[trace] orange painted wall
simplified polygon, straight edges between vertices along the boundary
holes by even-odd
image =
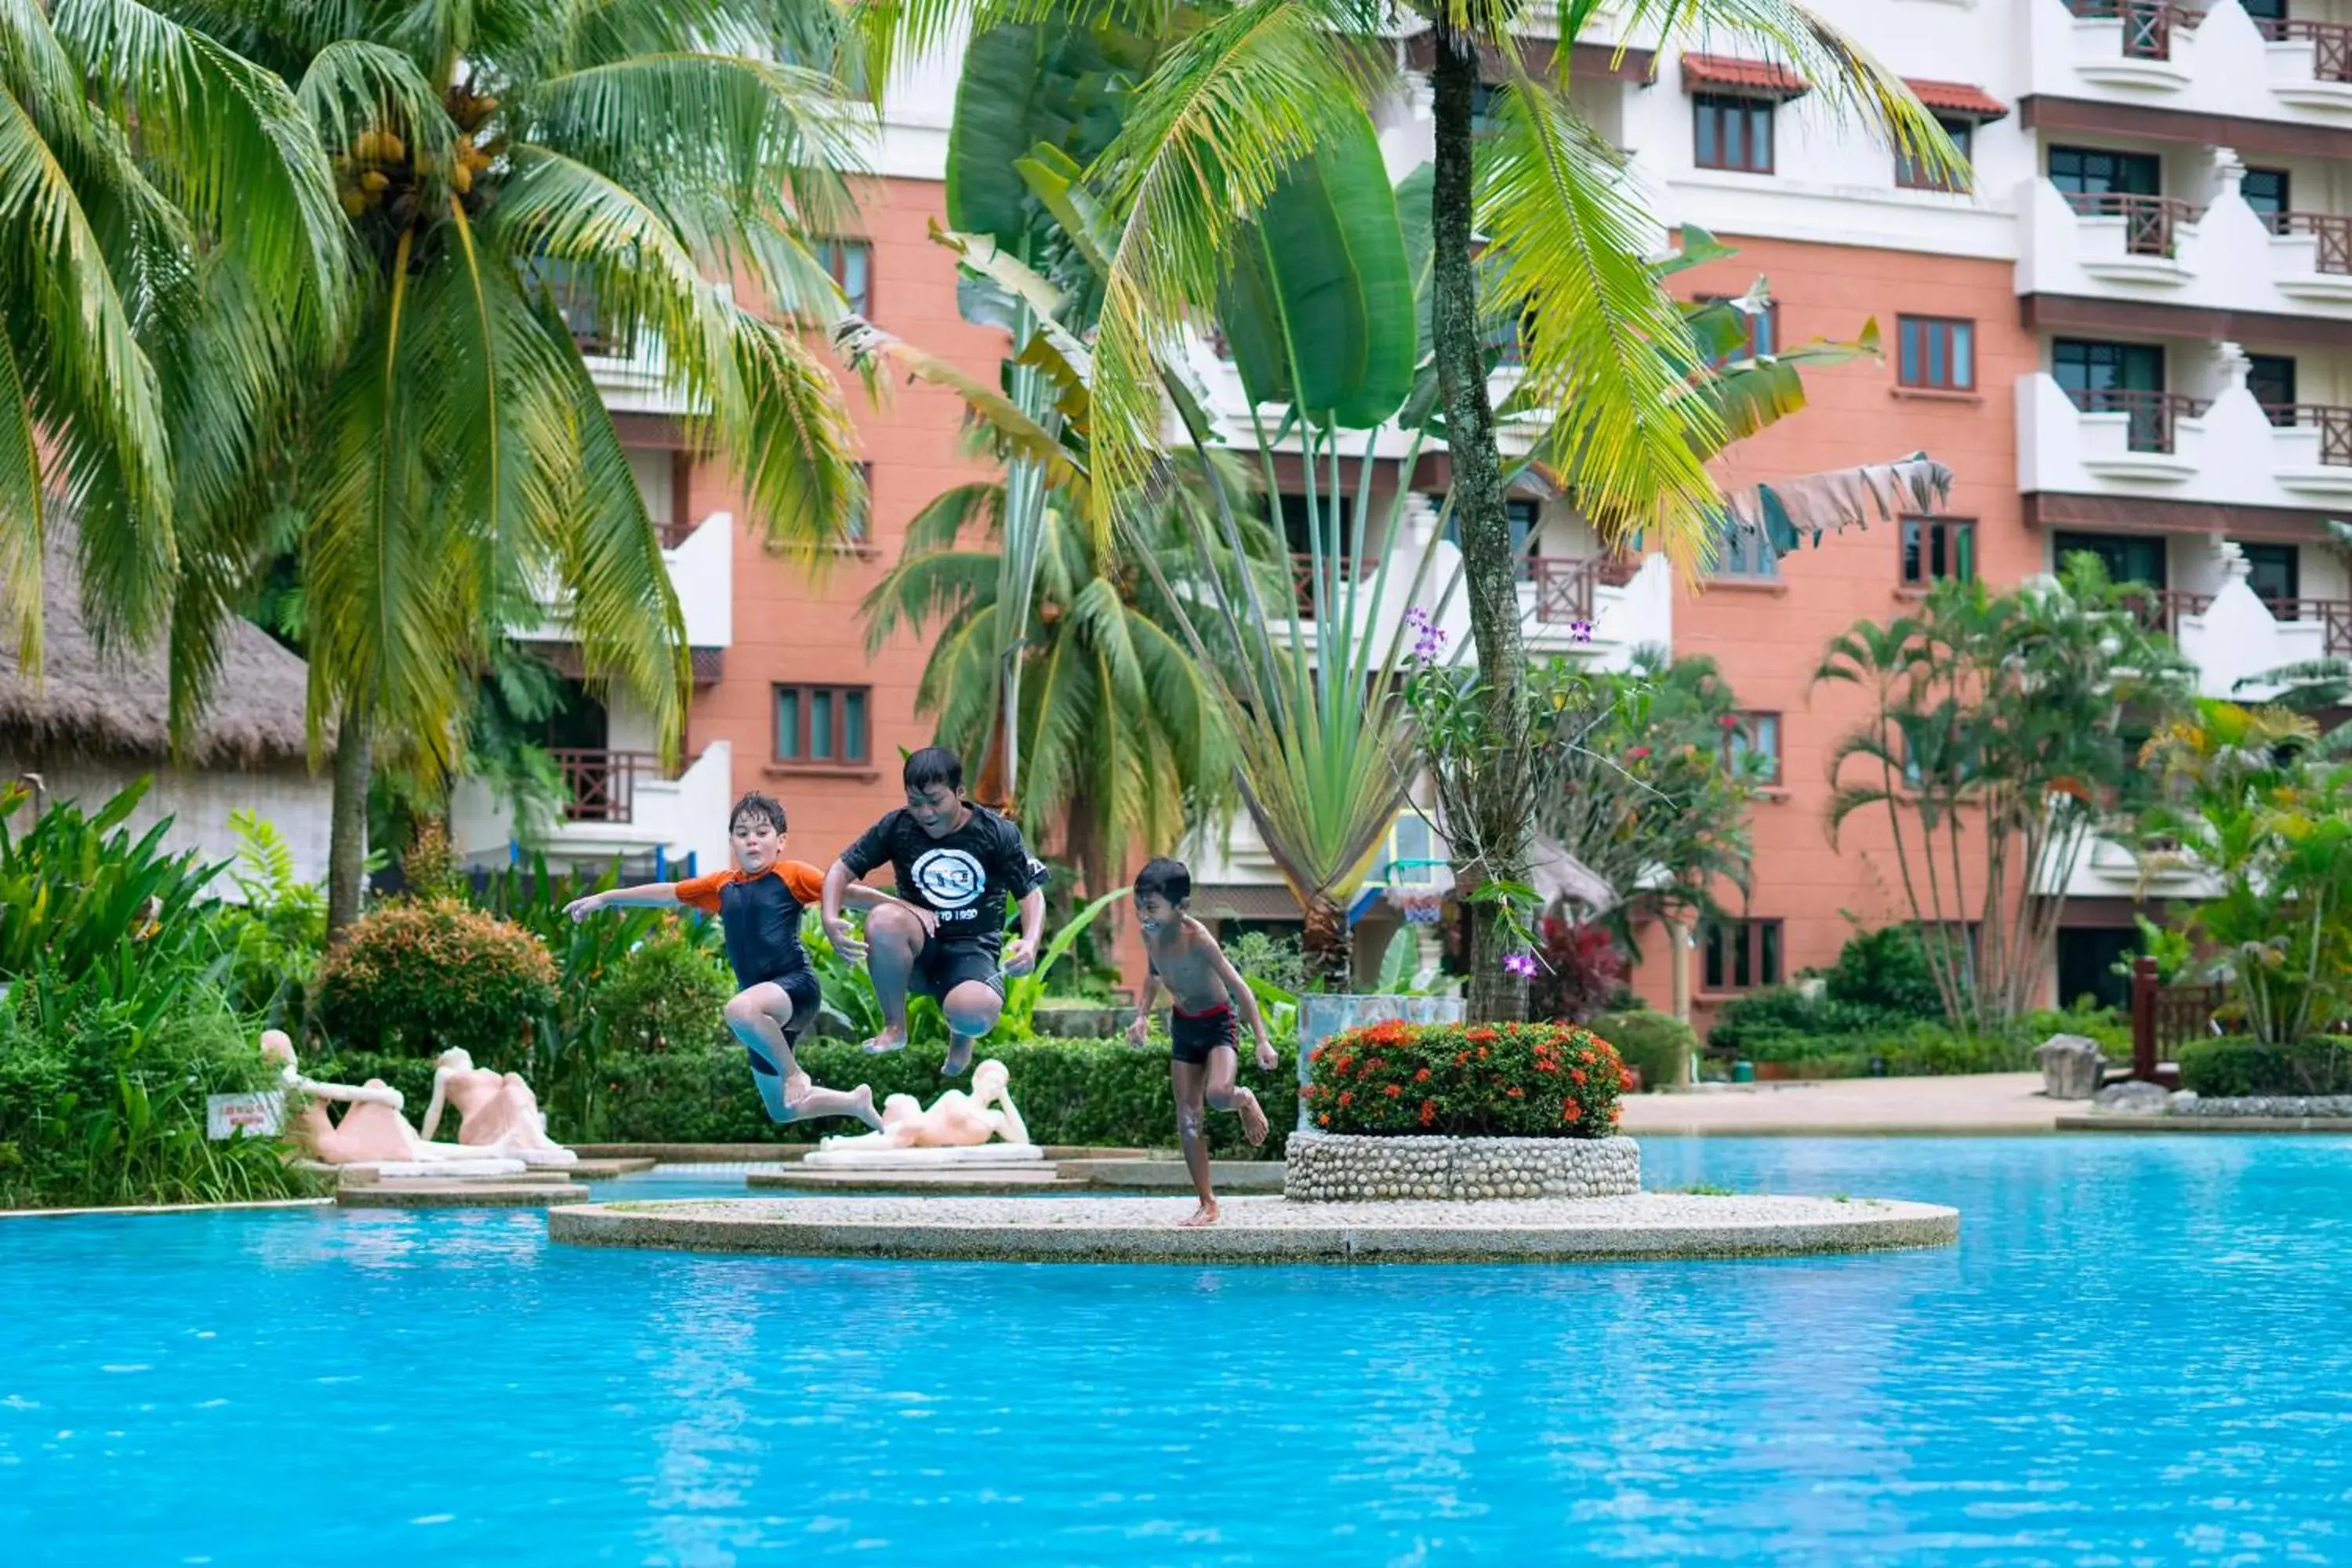
[[[781,796],[791,818],[793,854],[823,865],[899,799],[898,750],[929,743],[932,726],[915,713],[915,697],[931,637],[901,629],[869,660],[856,605],[897,558],[908,521],[939,492],[991,472],[961,451],[961,404],[953,395],[921,385],[892,387],[887,407],[874,407],[852,376],[842,377],[861,440],[860,458],[872,465],[872,549],[862,554],[844,554],[819,581],[800,563],[773,554],[747,532],[738,537],[734,572],[734,639],[720,683],[698,696],[689,715],[689,751],[723,739],[731,744],[735,790],[763,789]],[[926,235],[929,220],[944,221],[943,187],[935,182],[877,180],[860,194],[866,237],[872,243],[871,316],[877,325],[993,383],[1005,343],[1002,332],[972,327],[957,315],[953,263]],[[870,686],[869,766],[864,770],[774,766],[772,688],[777,682]],[[741,499],[722,464],[699,465],[688,484],[693,517],[723,509],[743,517]]]
[[[1727,452],[1718,470],[1727,488],[1901,457],[1922,449],[1956,472],[1947,515],[1976,519],[1978,574],[1990,584],[2011,584],[2042,569],[2042,542],[2021,524],[2015,447],[2014,380],[2038,363],[2034,339],[2020,327],[2010,263],[1725,236],[1739,255],[1675,279],[1685,296],[1742,293],[1760,274],[1779,302],[1778,343],[1784,348],[1818,338],[1853,339],[1875,316],[1887,359],[1804,372],[1809,407]],[[1777,584],[1710,584],[1675,603],[1675,653],[1713,657],[1726,672],[1743,708],[1781,714],[1782,792],[1754,808],[1755,887],[1751,913],[1784,921],[1784,973],[1832,962],[1852,929],[1843,910],[1872,925],[1908,917],[1883,810],[1853,818],[1833,847],[1826,835],[1830,752],[1867,709],[1853,689],[1810,683],[1829,640],[1861,617],[1883,621],[1903,611],[1899,530],[1875,522],[1866,532],[1830,537],[1783,560]],[[1974,321],[1977,392],[1923,395],[1896,388],[1896,318],[1904,313]],[[1646,933],[1636,987],[1659,1005],[1670,994],[1663,933]],[[1692,954],[1694,988],[1702,984],[1698,953]]]

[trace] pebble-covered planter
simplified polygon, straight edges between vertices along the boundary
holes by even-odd
[[[2186,1091],[2172,1094],[2166,1108],[2168,1114],[2206,1118],[2305,1119],[2352,1119],[2352,1096],[2324,1096],[2203,1097]]]
[[[1605,1197],[1634,1194],[1640,1190],[1640,1157],[1634,1140],[1621,1136],[1603,1139],[1346,1135],[1299,1131],[1290,1134],[1286,1144],[1284,1196],[1293,1202],[1340,1202],[1390,1199],[1464,1200]]]

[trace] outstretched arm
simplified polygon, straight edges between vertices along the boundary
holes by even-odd
[[[1021,930],[1019,937],[1004,955],[1003,968],[1008,974],[1024,974],[1034,969],[1039,956],[1045,910],[1045,893],[1042,885],[1024,894],[1018,905]]]
[[[568,904],[564,911],[575,921],[584,920],[590,915],[609,908],[677,908],[681,903],[675,883],[662,882],[611,889],[585,896]]]
[[[1008,1144],[1027,1144],[1030,1141],[1025,1124],[1010,1096],[1009,1089],[996,1098],[1003,1120],[999,1133]]]
[[[446,1103],[446,1089],[448,1068],[437,1068],[434,1077],[432,1094],[420,1125],[420,1136],[428,1142],[433,1140],[437,1122]]]

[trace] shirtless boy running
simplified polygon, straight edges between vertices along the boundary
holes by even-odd
[[[1202,1133],[1203,1106],[1239,1111],[1245,1139],[1254,1146],[1262,1143],[1268,1131],[1267,1118],[1251,1089],[1236,1087],[1240,1018],[1246,1018],[1255,1035],[1256,1065],[1269,1072],[1278,1065],[1256,999],[1208,931],[1186,910],[1192,885],[1184,864],[1163,857],[1148,862],[1134,880],[1134,905],[1151,963],[1129,1038],[1137,1046],[1147,1044],[1155,991],[1164,987],[1171,999],[1171,1069],[1180,1144],[1199,1198],[1199,1208],[1181,1226],[1213,1225],[1219,1217]]]

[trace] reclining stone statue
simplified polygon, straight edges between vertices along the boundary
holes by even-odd
[[[422,1122],[424,1135],[431,1138],[446,1106],[454,1106],[459,1118],[458,1142],[469,1149],[515,1157],[533,1167],[562,1167],[575,1163],[578,1154],[548,1138],[546,1119],[527,1082],[518,1074],[477,1068],[467,1050],[452,1048],[436,1058],[433,1091]]]
[[[526,1168],[521,1159],[499,1154],[498,1151],[428,1142],[408,1125],[402,1114],[404,1096],[378,1079],[358,1086],[321,1082],[303,1076],[289,1036],[273,1028],[260,1036],[260,1049],[264,1058],[278,1067],[281,1089],[300,1107],[289,1123],[289,1135],[310,1158],[338,1167],[372,1166],[394,1173],[426,1173],[450,1176],[520,1174]],[[346,1105],[340,1125],[330,1117],[329,1103]]]
[[[971,1093],[949,1089],[926,1111],[911,1094],[890,1095],[882,1109],[883,1130],[864,1134],[830,1136],[821,1141],[819,1154],[978,1147],[999,1138],[1005,1146],[1030,1148],[1027,1130],[1009,1095],[1009,1072],[1001,1061],[992,1058],[973,1068]]]

